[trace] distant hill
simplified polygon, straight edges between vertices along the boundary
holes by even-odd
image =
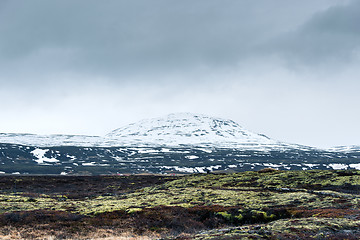
[[[250,132],[231,120],[210,117],[203,115],[187,113],[169,114],[164,117],[144,120],[119,128],[102,137],[98,136],[64,135],[44,135],[5,133],[0,133],[0,173],[61,174],[103,174],[126,173],[187,173],[217,171],[234,171],[257,170],[268,167],[280,169],[342,169],[355,168],[360,169],[360,147],[356,146],[342,147],[336,147],[329,149],[318,149],[313,147],[286,143],[274,140],[263,135]]]

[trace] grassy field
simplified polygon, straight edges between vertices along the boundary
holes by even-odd
[[[360,171],[331,170],[293,171],[281,171],[270,169],[258,171],[229,174],[203,174],[180,176],[166,176],[144,175],[116,176],[0,176],[0,239],[154,239],[158,238],[169,239],[360,239]]]

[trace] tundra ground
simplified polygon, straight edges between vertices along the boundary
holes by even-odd
[[[171,239],[351,239],[360,239],[360,171],[352,170],[339,170],[281,171],[270,169],[229,174],[201,174],[181,176],[143,175],[117,176],[0,176],[0,239],[154,239],[158,238]]]

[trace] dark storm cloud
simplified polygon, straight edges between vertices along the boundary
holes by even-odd
[[[94,0],[80,1],[57,1],[36,0],[32,1],[7,1],[2,4],[0,12],[0,56],[2,76],[12,76],[16,72],[21,75],[15,79],[25,79],[33,76],[39,79],[51,79],[56,72],[62,73],[66,72],[115,77],[133,75],[142,72],[186,71],[202,66],[213,68],[234,66],[248,58],[265,54],[261,50],[266,42],[281,33],[292,29],[304,20],[304,15],[311,13],[311,9],[323,5],[324,1],[311,1],[291,2],[283,0],[275,1],[247,1],[227,0],[226,2],[213,0],[195,1],[186,0],[182,1],[156,0],[120,1],[110,0],[100,3]],[[311,49],[302,49],[296,35],[285,42],[284,53],[298,55],[297,49],[314,53]],[[308,41],[322,41],[316,37],[323,28],[319,22],[319,26],[304,26],[302,31],[311,33],[312,39]],[[341,37],[342,33],[338,32],[335,37]]]
[[[275,39],[271,43],[266,45],[269,51],[285,58],[288,63],[293,67],[317,67],[321,66],[327,68],[328,72],[332,68],[334,64],[342,66],[348,64],[353,61],[358,61],[360,46],[360,1],[352,1],[350,4],[342,6],[333,6],[326,10],[316,14],[299,28]]]

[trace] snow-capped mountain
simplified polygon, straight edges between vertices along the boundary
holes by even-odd
[[[360,152],[360,145],[352,145],[348,146],[338,146],[326,149],[329,151],[338,152]]]
[[[60,135],[11,134],[5,133],[0,133],[0,143],[8,143],[42,147],[61,146],[105,147],[126,146],[142,147],[147,146],[159,146],[172,147],[195,146],[218,148],[232,148],[251,149],[266,150],[296,148],[303,148],[308,149],[309,147],[299,145],[283,143],[278,141],[273,140],[263,135],[250,132],[231,120],[210,117],[205,115],[186,113],[178,113],[176,114],[170,114],[164,117],[143,120],[117,129],[104,136]]]
[[[248,131],[233,121],[196,114],[181,113],[179,114],[171,114],[164,117],[144,120],[117,129],[104,136],[56,135],[15,134],[5,133],[0,134],[0,174],[6,173],[59,174],[103,174],[126,173],[177,173],[191,173],[211,171],[236,171],[257,170],[268,167],[287,170],[324,169],[360,169],[360,147],[356,146],[321,149],[305,146],[280,142],[259,134]]]
[[[43,147],[60,146],[96,146],[101,145],[104,141],[103,137],[97,136],[75,135],[64,135],[58,134],[48,135],[26,134],[28,133],[23,134],[15,133],[0,133],[0,143],[18,144],[22,145]]]
[[[143,120],[117,129],[106,135],[107,138],[126,144],[137,145],[141,145],[183,146],[187,145],[198,146],[225,147],[235,147],[238,145],[244,146],[261,145],[275,145],[279,143],[263,135],[253,133],[243,128],[238,124],[231,120],[210,117],[205,115],[186,113],[180,113],[176,114],[171,114],[164,117]]]

